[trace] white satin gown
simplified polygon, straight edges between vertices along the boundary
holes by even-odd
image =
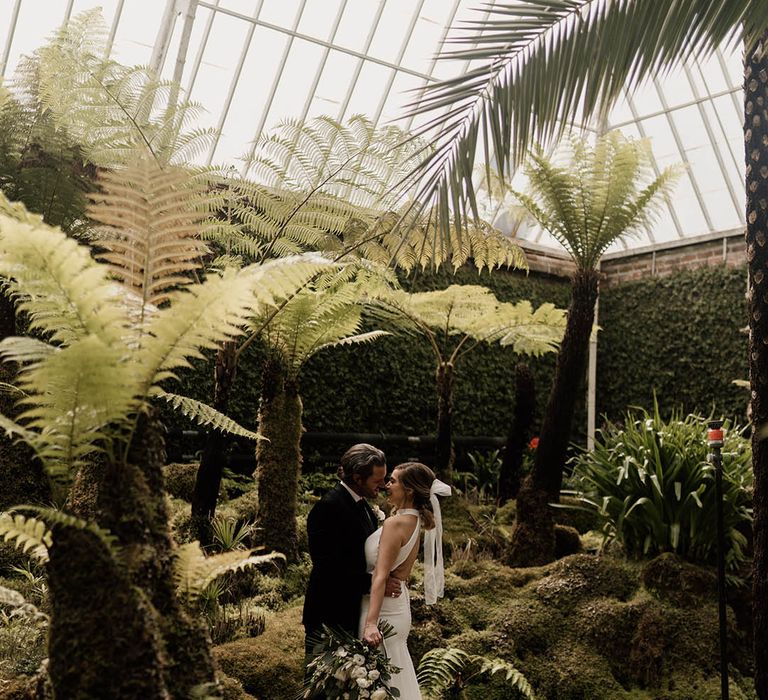
[[[406,582],[402,581],[401,595],[395,598],[384,597],[379,617],[380,620],[385,620],[394,627],[395,634],[383,641],[384,650],[391,663],[401,669],[399,673],[392,675],[389,686],[400,690],[400,700],[422,700],[412,659],[407,647],[407,640],[411,627],[411,610],[409,593]],[[380,539],[383,527],[379,529],[368,537],[365,543],[365,550],[367,569],[370,574],[374,571],[378,555]],[[421,523],[419,519],[411,537],[401,549],[392,566],[392,572],[405,561],[414,548],[418,546]],[[362,637],[371,597],[367,595],[363,597],[359,627],[359,636]],[[416,509],[404,509],[399,511],[397,515],[413,515],[420,516]]]

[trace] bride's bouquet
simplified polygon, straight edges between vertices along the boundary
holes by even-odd
[[[308,664],[308,682],[302,698],[312,698],[317,695],[332,700],[385,700],[399,697],[399,691],[387,685],[393,674],[399,673],[400,668],[391,664],[380,648],[373,648],[346,632],[323,626],[323,633],[314,645],[315,658]],[[394,631],[388,622],[379,622],[379,629],[384,639],[393,635]]]

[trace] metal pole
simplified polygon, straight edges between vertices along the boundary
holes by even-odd
[[[721,700],[729,700],[727,640],[726,594],[725,587],[725,539],[723,505],[722,470],[722,456],[723,438],[722,421],[715,420],[708,423],[708,432],[707,437],[710,450],[709,461],[714,464],[717,511],[717,528],[718,544],[717,557],[718,579],[718,597],[720,648]]]

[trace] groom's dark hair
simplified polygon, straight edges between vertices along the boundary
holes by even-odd
[[[358,475],[364,480],[369,479],[375,466],[386,466],[386,460],[384,452],[370,444],[360,443],[351,447],[342,455],[338,472],[339,478],[347,484],[351,486],[354,482],[354,476]]]

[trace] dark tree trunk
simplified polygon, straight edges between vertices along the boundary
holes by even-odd
[[[219,430],[210,430],[207,436],[196,477],[191,506],[192,525],[198,539],[204,546],[211,543],[211,521],[214,516],[219,494],[224,466],[227,443],[227,436]],[[232,342],[226,342],[219,349],[216,356],[213,407],[222,413],[226,413],[233,384],[236,377],[237,364],[236,345]]]
[[[438,403],[437,428],[435,460],[435,470],[438,477],[447,483],[451,483],[452,470],[455,454],[452,439],[452,418],[454,378],[454,365],[449,362],[441,362],[436,372],[436,383]]]
[[[35,456],[33,451],[26,443],[13,441],[3,434],[0,437],[0,511],[22,504],[49,504],[53,499],[51,483],[41,463]],[[0,293],[0,339],[17,335],[15,310],[11,299],[4,293]],[[21,394],[2,392],[0,396],[0,413],[14,419],[19,412],[16,403]],[[0,382],[15,384],[16,368],[11,362],[1,362],[0,367]]]
[[[266,361],[264,368],[258,422],[259,433],[266,439],[258,442],[256,450],[256,476],[258,500],[257,523],[257,542],[274,551],[283,552],[290,562],[298,559],[298,542],[296,525],[298,486],[302,460],[300,446],[302,427],[302,403],[298,391],[298,381],[289,376],[282,362],[278,358],[272,357]]]
[[[148,417],[139,428],[126,464],[95,463],[81,469],[73,485],[65,510],[109,530],[117,539],[121,555],[113,556],[103,542],[89,533],[67,527],[55,527],[49,574],[52,605],[50,675],[57,697],[76,698],[111,697],[188,698],[195,687],[216,681],[208,640],[200,623],[185,610],[177,595],[173,576],[174,546],[170,535],[162,477],[164,446],[157,424]],[[115,601],[100,601],[103,596],[115,595]]]
[[[753,557],[753,602],[755,687],[760,700],[768,700],[768,446],[764,432],[768,418],[768,146],[768,56],[763,55],[763,48],[768,40],[768,32],[753,50],[745,55],[745,122],[746,188],[747,194],[746,217],[747,221],[746,240],[749,280],[748,298],[750,339],[749,344],[749,357],[753,435],[752,441],[754,478],[753,513],[754,552]]]
[[[531,437],[531,427],[535,410],[535,384],[533,374],[526,363],[521,362],[516,365],[515,374],[516,387],[515,392],[515,406],[512,424],[508,435],[501,466],[499,482],[499,500],[503,503],[517,496],[520,488],[524,450]]]
[[[547,404],[532,472],[518,495],[516,520],[507,559],[513,566],[529,566],[554,559],[554,541],[548,534],[554,527],[549,503],[558,501],[561,486],[577,393],[585,371],[589,340],[594,320],[594,312],[598,291],[598,273],[593,270],[577,271],[572,280],[572,295],[564,337],[558,354],[554,381]],[[532,561],[528,555],[538,550],[542,552]],[[540,541],[526,541],[537,535],[541,534]]]

